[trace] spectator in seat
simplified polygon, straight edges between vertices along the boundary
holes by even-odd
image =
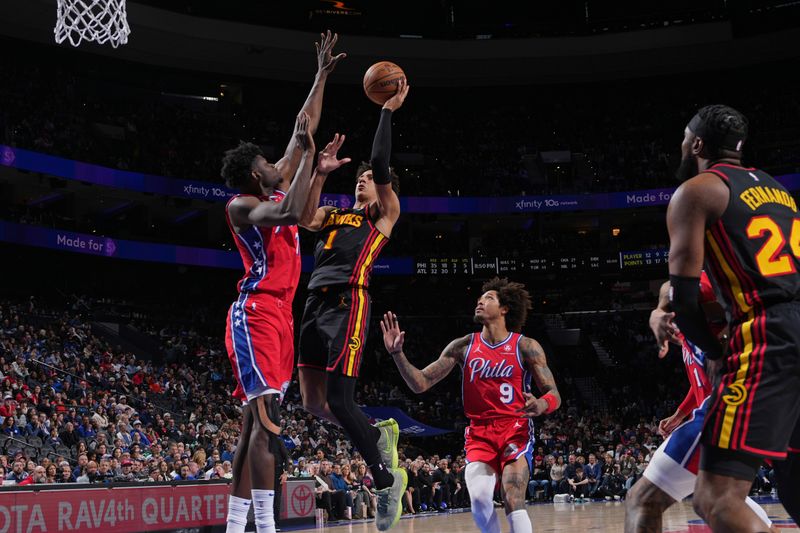
[[[45,467],[46,473],[46,480],[48,484],[55,484],[57,481],[58,471],[57,467],[54,463],[50,463]]]
[[[94,461],[88,461],[86,466],[81,475],[76,478],[76,483],[93,483],[97,480],[98,468],[98,464]]]
[[[66,446],[70,447],[77,446],[80,440],[80,437],[76,431],[72,422],[67,422],[63,431],[59,435],[61,442]]]
[[[452,496],[452,503],[454,508],[464,508],[470,506],[470,499],[465,480],[465,470],[466,464],[462,462],[453,465],[453,472],[455,480],[455,490]]]
[[[550,476],[552,492],[553,495],[562,494],[568,492],[568,488],[564,482],[565,476],[564,472],[566,467],[563,456],[559,455],[550,468]]]
[[[36,466],[33,473],[31,477],[33,484],[45,484],[48,482],[45,468],[42,466]]]
[[[619,500],[625,495],[625,476],[622,475],[620,465],[620,464],[612,464],[610,473],[605,475],[598,489],[597,494],[607,500]]]
[[[133,472],[133,462],[129,459],[123,459],[120,467],[121,471],[112,479],[116,482],[131,482],[136,480],[136,476]]]
[[[531,499],[535,499],[537,490],[539,489],[543,490],[542,499],[546,501],[550,498],[551,486],[548,469],[545,467],[543,458],[539,456],[535,459],[534,466],[528,486],[529,495]]]
[[[333,489],[344,494],[345,499],[344,518],[352,518],[354,511],[354,502],[353,495],[349,489],[348,485],[343,476],[342,470],[342,466],[338,464],[333,464],[329,476],[333,484]]]
[[[70,466],[69,462],[65,460],[59,464],[59,468],[57,480],[58,483],[72,483],[76,481],[72,474],[72,469]]]
[[[22,437],[22,433],[15,423],[14,417],[9,415],[3,421],[0,432],[5,435],[16,438]]]
[[[179,467],[177,476],[174,479],[184,481],[190,480],[194,480],[195,478],[191,474],[189,465],[184,464]]]
[[[588,480],[585,476],[582,466],[576,466],[573,477],[566,479],[570,488],[570,494],[576,499],[580,501],[586,498],[588,494]]]
[[[404,509],[406,513],[414,514],[420,510],[420,493],[421,485],[418,473],[420,466],[419,461],[416,460],[412,461],[407,459],[405,467],[407,471],[408,481],[406,493],[404,501]]]
[[[85,453],[78,455],[78,462],[77,466],[73,469],[72,473],[72,477],[77,480],[78,477],[82,475],[88,463],[88,457]]]
[[[422,460],[422,463],[418,472],[418,477],[420,485],[420,510],[426,511],[433,508],[433,500],[434,482],[431,473],[431,465],[426,461]]]
[[[320,463],[315,477],[317,484],[318,503],[321,503],[323,508],[327,510],[330,520],[340,520],[344,517],[345,501],[345,497],[344,492],[335,491],[333,481],[330,476],[332,470],[332,466],[330,462],[326,460]]]
[[[13,417],[16,410],[16,403],[10,393],[4,395],[3,403],[0,407],[0,417],[7,418]]]
[[[452,507],[452,500],[451,496],[455,489],[455,478],[449,467],[449,461],[446,459],[442,459],[438,462],[438,466],[432,475],[434,486],[434,504],[437,509],[442,510]]]
[[[377,500],[374,487],[374,482],[372,478],[369,474],[365,463],[361,462],[357,467],[354,478],[354,487],[357,492],[356,504],[361,503],[366,504],[367,512],[367,516],[361,516],[361,518],[374,518],[376,510]],[[360,515],[360,506],[357,506]]]
[[[602,477],[602,469],[601,465],[597,460],[595,453],[590,453],[589,456],[588,463],[584,465],[584,473],[588,481],[588,497],[592,499],[599,485],[599,483]]]
[[[12,466],[12,470],[6,476],[6,480],[13,482],[13,484],[19,484],[27,478],[28,474],[25,470],[25,464],[24,460],[15,460]]]

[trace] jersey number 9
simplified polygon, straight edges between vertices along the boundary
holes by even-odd
[[[509,404],[513,402],[514,398],[514,391],[512,385],[508,383],[502,383],[499,388],[500,392],[500,396],[501,402],[505,404]]]

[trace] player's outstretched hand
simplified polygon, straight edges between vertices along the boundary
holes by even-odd
[[[326,175],[351,161],[351,158],[347,158],[337,159],[338,152],[345,140],[346,136],[336,133],[332,141],[328,143],[324,149],[319,154],[317,162],[317,173]]]
[[[324,34],[320,34],[320,42],[315,42],[318,64],[318,72],[328,74],[333,71],[338,61],[346,57],[346,53],[340,53],[334,57],[332,53],[333,48],[338,40],[338,33],[331,34],[330,29]]]
[[[545,413],[548,408],[548,404],[546,400],[537,398],[531,393],[524,392],[523,395],[525,402],[525,406],[517,411],[521,416],[529,418],[537,417]]]
[[[391,355],[402,351],[403,347],[405,332],[400,330],[399,324],[397,320],[397,316],[391,312],[386,312],[381,323],[381,329],[383,333],[384,343],[387,350]]]
[[[383,104],[383,109],[388,109],[393,112],[400,108],[403,104],[405,99],[408,94],[410,86],[407,83],[406,79],[402,77],[398,82],[396,93]]]
[[[667,355],[669,347],[669,342],[679,345],[681,344],[680,339],[677,337],[678,329],[673,321],[675,313],[662,311],[664,310],[657,308],[651,312],[649,323],[651,329],[656,339],[659,350],[658,354],[659,358],[663,358]]]
[[[294,131],[294,135],[299,145],[303,151],[314,151],[315,147],[312,134],[309,129],[310,117],[306,112],[302,111],[297,115]]]

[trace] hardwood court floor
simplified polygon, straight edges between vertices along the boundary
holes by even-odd
[[[622,502],[598,502],[578,504],[540,504],[528,506],[528,512],[532,520],[534,533],[559,532],[583,533],[588,532],[605,532],[614,533],[623,531],[624,506]],[[455,512],[444,514],[432,514],[413,517],[404,517],[396,527],[390,530],[394,533],[456,533],[477,531],[470,512]],[[709,533],[710,531],[693,511],[689,500],[672,506],[664,516],[663,531],[671,533]],[[793,533],[800,531],[777,500],[766,498],[759,500],[780,532]],[[342,525],[332,525],[315,531],[327,531],[331,533],[371,533],[377,531],[373,521],[359,521]],[[501,520],[501,531],[506,532],[510,531],[502,509],[497,509]]]

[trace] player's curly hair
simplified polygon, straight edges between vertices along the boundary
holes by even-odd
[[[510,331],[519,333],[524,325],[527,319],[528,310],[532,309],[532,301],[529,293],[525,288],[524,284],[510,281],[506,278],[495,277],[482,285],[482,292],[495,291],[498,296],[499,304],[508,308],[508,312],[505,316],[506,328]]]
[[[222,160],[222,166],[221,175],[228,187],[234,189],[240,188],[248,179],[252,170],[254,161],[257,156],[264,156],[263,152],[260,147],[250,142],[240,141],[239,145],[235,148],[226,151]]]
[[[392,189],[399,197],[400,191],[399,177],[394,168],[390,166],[389,171],[391,182]],[[358,167],[356,174],[356,179],[358,179],[363,173],[367,171],[372,170],[372,165],[368,162],[362,161]]]
[[[712,157],[721,157],[723,152],[730,152],[717,144],[712,139],[721,139],[732,133],[743,140],[747,140],[749,125],[747,118],[740,112],[728,106],[719,104],[705,106],[699,109],[697,113],[703,121],[712,134],[708,139],[704,139],[705,145]]]

